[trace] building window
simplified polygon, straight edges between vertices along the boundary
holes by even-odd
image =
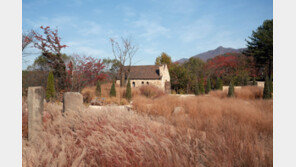
[[[132,82],[133,87],[135,87],[135,82]]]
[[[144,81],[142,81],[142,86],[144,83]]]
[[[147,85],[149,85],[149,82],[147,82]]]

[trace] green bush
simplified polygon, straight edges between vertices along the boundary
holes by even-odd
[[[233,81],[230,81],[228,92],[228,95],[226,96],[230,97],[234,97],[234,85]]]
[[[110,92],[110,97],[116,97],[116,91],[115,86],[115,82],[113,81]]]
[[[197,82],[196,81],[194,89],[194,93],[195,95],[199,95],[200,94],[199,87],[199,83]]]
[[[126,91],[126,99],[130,101],[132,97],[131,86],[130,81],[129,79],[127,84]]]
[[[265,79],[264,87],[263,94],[263,99],[270,99],[271,97],[270,82],[268,76],[266,76]]]
[[[256,85],[256,81],[254,76],[252,80],[252,85],[255,86]]]
[[[96,86],[96,95],[100,97],[101,95],[101,85],[99,80],[98,79]]]
[[[209,77],[207,80],[206,90],[206,94],[208,94],[211,90],[211,81]]]
[[[204,94],[205,92],[204,84],[204,80],[203,77],[202,77],[199,82],[199,90],[200,94]]]
[[[56,92],[55,92],[54,77],[52,72],[49,72],[48,79],[47,79],[46,94],[46,100],[49,101],[53,100],[55,97]]]

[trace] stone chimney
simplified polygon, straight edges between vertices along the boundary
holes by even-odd
[[[164,72],[164,71],[167,67],[167,65],[165,63],[163,66],[162,64],[159,68],[159,72],[160,76],[163,76]]]

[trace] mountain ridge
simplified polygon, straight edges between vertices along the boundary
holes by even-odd
[[[226,53],[241,53],[247,48],[240,48],[236,49],[232,48],[226,48],[222,46],[220,46],[215,49],[200,53],[196,55],[195,55],[191,57],[196,57],[202,59],[203,61],[207,61],[207,60]],[[184,58],[180,59],[174,62],[182,63],[181,64],[189,60],[189,58]]]

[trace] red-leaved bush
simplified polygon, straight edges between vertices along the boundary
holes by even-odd
[[[99,80],[103,80],[108,76],[102,71],[105,67],[101,61],[100,59],[97,59],[93,57],[75,55],[75,65],[72,61],[68,64],[67,71],[67,80],[68,90],[73,91],[78,91],[80,92],[84,87],[89,86],[95,85],[95,83]]]

